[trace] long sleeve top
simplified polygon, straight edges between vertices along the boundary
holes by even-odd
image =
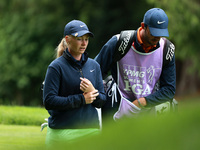
[[[48,67],[45,79],[43,94],[43,102],[45,107],[48,111],[50,115],[48,122],[50,128],[59,129],[85,128],[99,128],[99,123],[98,114],[96,108],[101,108],[106,100],[102,79],[100,67],[98,63],[92,59],[88,58],[87,53],[83,53],[81,61],[75,60],[70,53],[66,50],[62,56],[54,60]],[[99,97],[98,95],[92,104],[86,104],[84,98],[83,93],[80,89],[80,81],[81,83],[80,77],[88,78],[99,93]]]

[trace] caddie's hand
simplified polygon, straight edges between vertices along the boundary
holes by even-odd
[[[144,97],[140,97],[142,98],[139,98],[139,102],[137,98],[136,100],[132,102],[133,104],[140,108],[146,106],[147,104],[146,99]]]
[[[99,95],[98,90],[94,90],[90,92],[85,93],[87,92],[83,93],[85,100],[86,104],[91,104],[95,99],[96,101],[96,97]]]
[[[80,78],[81,80],[80,86],[80,90],[84,92],[90,92],[95,90],[94,86],[92,84],[88,79],[84,78]]]

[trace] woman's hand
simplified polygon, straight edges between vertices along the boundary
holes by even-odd
[[[86,104],[91,104],[95,99],[96,101],[96,97],[99,95],[98,90],[96,90],[92,84],[88,79],[84,78],[80,78],[81,80],[80,87],[81,91],[85,92],[83,93],[85,100]]]
[[[88,79],[84,78],[80,78],[81,80],[80,86],[80,90],[84,92],[85,93],[86,92],[90,92],[95,90],[94,86],[92,84]]]
[[[85,100],[86,104],[90,104],[95,100],[97,99],[95,98],[99,95],[98,90],[94,90],[90,92],[85,93],[87,92],[85,92],[83,93]]]

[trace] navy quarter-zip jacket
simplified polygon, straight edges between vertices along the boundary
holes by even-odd
[[[92,59],[88,58],[87,53],[83,53],[81,61],[78,61],[73,58],[67,49],[62,56],[54,60],[49,66],[46,74],[43,95],[43,102],[45,107],[48,111],[50,115],[48,122],[50,128],[57,129],[62,129],[85,128],[99,128],[99,122],[98,115],[97,111],[95,107],[100,108],[102,107],[106,100],[100,67],[98,63]],[[86,104],[84,98],[83,93],[80,89],[80,81],[81,83],[80,76],[88,79],[98,91],[100,95],[96,99],[92,104]]]

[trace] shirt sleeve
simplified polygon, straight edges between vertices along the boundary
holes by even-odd
[[[73,108],[78,108],[81,106],[85,104],[84,98],[83,94],[80,94],[70,95],[66,97],[58,96],[59,95],[60,79],[60,74],[56,69],[52,67],[48,67],[48,68],[45,79],[43,94],[43,102],[46,109],[49,110],[53,109],[56,110],[65,110]]]
[[[175,56],[174,54],[172,61],[170,61],[168,65],[163,67],[163,68],[160,79],[160,89],[154,93],[146,97],[145,96],[147,103],[147,108],[148,106],[151,107],[160,104],[164,102],[172,100],[175,94],[176,86],[176,71],[175,60]]]

